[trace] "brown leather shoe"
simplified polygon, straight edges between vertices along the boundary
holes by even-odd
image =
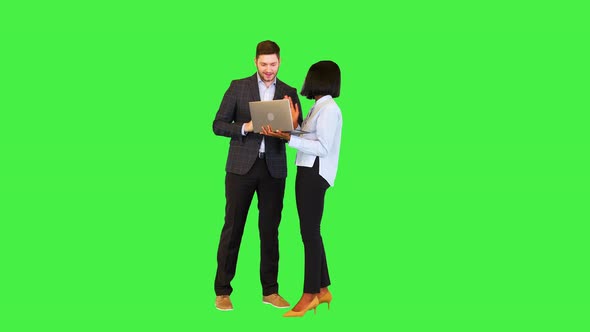
[[[230,299],[229,295],[219,295],[221,296],[216,296],[215,305],[218,310],[225,311],[229,311],[233,310],[233,306]]]
[[[290,305],[285,299],[275,292],[274,294],[272,294],[267,296],[263,296],[263,303],[267,304],[271,304],[273,306],[277,308],[288,308]]]

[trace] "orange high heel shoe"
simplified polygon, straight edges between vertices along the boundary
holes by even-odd
[[[332,295],[328,290],[324,295],[318,298],[319,303],[318,305],[322,303],[327,303],[328,305],[328,310],[330,307],[330,303],[332,300]]]
[[[316,313],[316,309],[319,304],[319,299],[318,301],[317,295],[304,310],[300,311],[295,311],[291,310],[287,312],[282,316],[285,317],[303,317],[307,311],[311,310],[312,309],[314,310],[314,314]]]

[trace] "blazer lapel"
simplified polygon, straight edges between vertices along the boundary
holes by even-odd
[[[258,75],[254,74],[249,81],[249,88],[251,96],[251,100],[254,101],[260,101],[260,94],[258,86],[257,77],[257,76]]]
[[[279,99],[283,99],[286,93],[285,86],[286,85],[277,78],[276,82],[276,86],[274,98],[272,98],[276,100]]]

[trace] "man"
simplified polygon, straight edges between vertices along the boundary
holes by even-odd
[[[287,171],[285,141],[274,137],[265,137],[254,132],[249,110],[249,102],[279,99],[290,96],[295,104],[299,104],[297,90],[276,78],[280,64],[280,47],[275,43],[268,40],[257,44],[255,62],[258,71],[250,77],[232,81],[224,96],[213,123],[213,130],[216,135],[230,137],[229,152],[226,165],[225,192],[226,197],[225,220],[220,239],[217,257],[218,264],[215,281],[216,308],[220,310],[232,310],[233,306],[229,297],[232,292],[231,282],[235,274],[239,249],[249,208],[255,191],[258,199],[259,219],[259,232],[261,248],[260,275],[263,297],[263,302],[281,308],[290,307],[289,303],[278,294],[278,268],[279,254],[278,231],[281,216]],[[300,114],[297,122],[301,125],[302,119]]]

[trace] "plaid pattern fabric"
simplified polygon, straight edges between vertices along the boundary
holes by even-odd
[[[243,137],[241,133],[242,124],[250,121],[249,101],[260,101],[257,78],[256,74],[247,78],[232,81],[224,96],[213,123],[213,130],[216,135],[230,137],[229,150],[226,165],[226,171],[241,175],[246,174],[250,169],[256,160],[263,136],[261,134],[249,133]],[[271,176],[277,178],[286,178],[287,172],[285,142],[279,139],[266,136],[265,141],[266,163]],[[277,79],[274,99],[282,99],[285,95],[289,95],[293,101],[301,106],[296,89]],[[301,125],[302,119],[301,113],[298,121]]]

